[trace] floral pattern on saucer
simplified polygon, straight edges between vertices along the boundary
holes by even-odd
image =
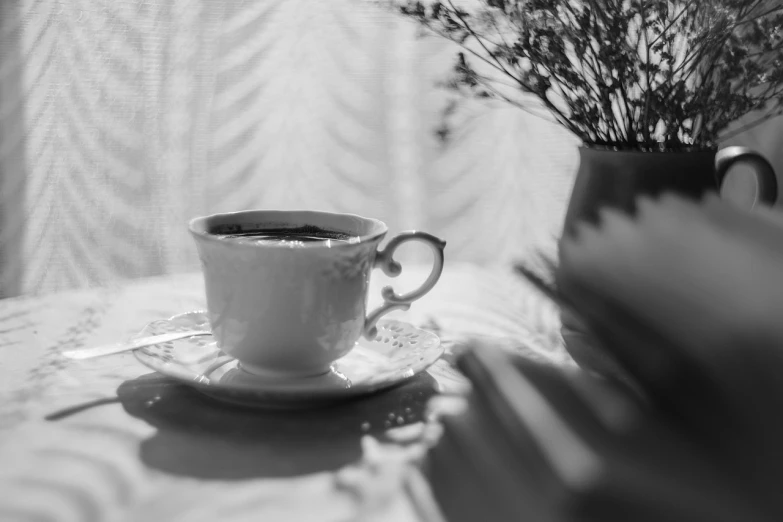
[[[421,373],[438,360],[444,351],[439,339],[435,334],[397,320],[383,320],[378,323],[378,335],[371,341],[362,338],[348,354],[333,363],[331,372],[321,376],[299,379],[267,379],[256,376],[242,370],[240,363],[220,350],[211,336],[193,337],[150,346],[134,352],[140,362],[159,372],[216,398],[252,406],[282,408],[309,407],[324,403],[360,396],[398,385]],[[198,311],[177,315],[169,319],[150,322],[138,335],[143,336],[194,329],[209,329],[207,313]]]

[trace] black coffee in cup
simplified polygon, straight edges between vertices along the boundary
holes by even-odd
[[[214,233],[217,237],[223,240],[241,242],[241,243],[276,244],[292,247],[302,246],[310,244],[325,243],[329,244],[358,242],[358,237],[341,232],[307,227],[307,229],[266,229],[244,230],[231,233]]]

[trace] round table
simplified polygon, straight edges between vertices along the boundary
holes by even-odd
[[[128,353],[81,361],[67,360],[61,351],[123,340],[138,332],[147,322],[206,307],[200,273],[137,280],[109,287],[0,300],[0,520],[112,521],[313,520],[414,520],[437,516],[421,510],[425,485],[414,495],[401,484],[425,421],[427,402],[436,395],[462,392],[467,382],[450,366],[452,347],[477,335],[561,364],[572,364],[559,342],[557,311],[509,269],[450,264],[435,289],[406,312],[396,312],[391,316],[437,332],[446,346],[446,354],[425,374],[396,389],[318,411],[272,412],[231,407],[202,396],[149,370]],[[369,301],[378,304],[382,285],[393,284],[398,291],[417,286],[430,268],[412,265],[394,280],[375,274]]]

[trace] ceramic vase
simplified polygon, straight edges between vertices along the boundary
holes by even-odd
[[[666,192],[674,192],[697,200],[708,192],[719,192],[724,179],[731,168],[739,163],[751,167],[756,176],[756,193],[755,204],[773,204],[778,198],[778,186],[773,168],[763,156],[745,147],[729,147],[722,149],[683,150],[660,152],[646,152],[584,146],[580,148],[580,162],[565,219],[563,237],[573,234],[579,222],[597,223],[600,208],[609,207],[633,213],[636,199],[642,195],[654,197]],[[605,376],[623,377],[623,371],[600,347],[577,318],[566,312],[561,312],[561,331],[567,351],[581,367]]]

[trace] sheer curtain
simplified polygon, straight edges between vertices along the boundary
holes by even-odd
[[[448,258],[487,264],[509,262],[539,244],[549,244],[559,228],[577,162],[576,141],[558,128],[505,106],[468,102],[451,140],[444,145],[434,136],[446,96],[435,84],[449,67],[455,49],[438,38],[418,38],[415,26],[361,0],[4,0],[0,5],[0,296],[53,291],[107,283],[114,280],[198,269],[198,263],[184,225],[194,215],[247,208],[310,208],[366,214],[386,220],[393,232],[415,228],[429,231],[448,239]]]

